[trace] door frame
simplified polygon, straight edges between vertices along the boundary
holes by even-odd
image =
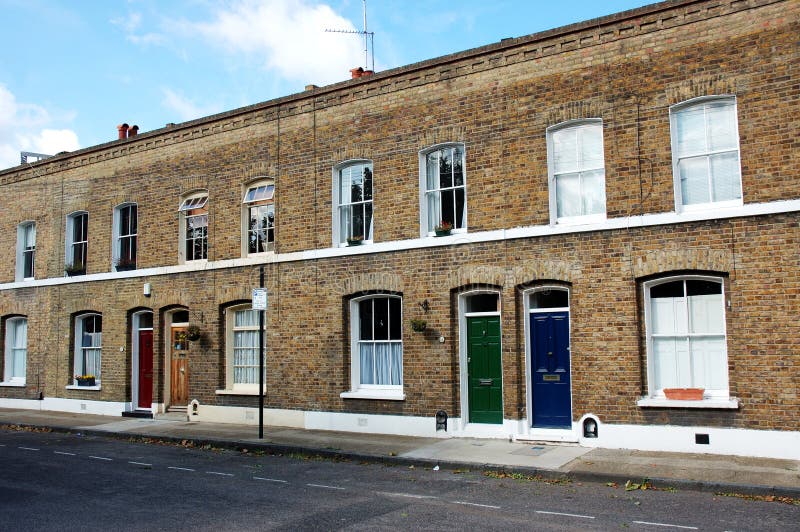
[[[163,382],[164,392],[164,406],[165,412],[171,405],[171,387],[172,329],[175,327],[187,327],[190,322],[174,322],[173,317],[178,312],[189,311],[188,307],[176,307],[169,310],[164,313],[164,334],[162,334],[162,340],[164,348],[164,378]]]
[[[153,410],[152,403],[150,408],[144,409],[138,406],[139,400],[139,364],[140,360],[139,341],[139,331],[148,330],[154,331],[154,327],[141,327],[140,324],[142,315],[150,313],[154,320],[154,314],[152,310],[141,310],[133,313],[131,317],[131,398],[132,401],[131,406],[131,410]],[[153,355],[155,358],[155,351]]]
[[[572,317],[571,313],[572,291],[570,286],[555,284],[546,284],[533,287],[522,291],[524,320],[523,318],[524,332],[525,358],[524,362],[526,395],[526,413],[524,427],[525,433],[529,435],[536,433],[536,439],[559,441],[578,441],[575,435],[575,422],[572,422],[572,429],[542,428],[533,426],[533,378],[531,365],[532,355],[532,349],[530,319],[531,313],[567,312],[569,326],[568,331],[570,348],[569,352],[570,372],[570,412],[574,412],[573,407],[573,382],[572,353],[571,349],[572,341]],[[539,311],[531,309],[530,300],[534,293],[549,290],[567,291],[568,307],[563,307],[542,309]]]
[[[499,289],[480,288],[464,291],[458,295],[459,351],[459,366],[461,427],[463,431],[470,422],[469,417],[469,379],[467,357],[468,338],[467,325],[467,317],[492,316],[500,316],[501,354],[501,365],[502,363],[502,339],[503,335],[502,320],[502,297]],[[495,312],[466,313],[467,298],[482,294],[489,294],[497,296],[499,310]],[[505,420],[504,420],[496,427],[503,427]]]

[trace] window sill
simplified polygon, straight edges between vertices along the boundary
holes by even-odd
[[[401,391],[364,390],[339,393],[342,399],[363,399],[382,400],[401,401],[405,400],[405,394]]]
[[[219,389],[214,391],[216,395],[225,395],[248,396],[258,396],[259,394],[257,389],[247,390],[241,390],[233,389],[235,390],[227,389]],[[263,392],[266,393],[266,387]]]
[[[714,398],[699,400],[671,400],[663,398],[653,398],[645,397],[637,400],[637,406],[645,408],[682,408],[705,409],[739,409],[739,400],[735,398],[726,399]]]
[[[101,390],[101,386],[100,385],[90,386],[68,385],[66,387],[67,390],[82,390],[97,391]]]
[[[10,382],[0,382],[0,387],[25,387],[26,383],[24,381],[22,382],[8,381]]]

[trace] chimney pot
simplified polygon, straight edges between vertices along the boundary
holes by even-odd
[[[118,132],[118,137],[119,139],[123,139],[127,138],[127,134],[129,127],[128,123],[124,123],[122,124],[117,126]]]
[[[128,129],[128,139],[137,135],[139,129],[139,125],[134,125]]]
[[[317,85],[313,84],[309,84],[305,86],[305,90],[308,91],[310,91],[319,88]]]
[[[354,79],[361,77],[363,75],[364,71],[362,67],[358,67],[350,70],[351,74],[351,78]]]

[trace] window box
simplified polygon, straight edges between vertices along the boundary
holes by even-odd
[[[362,245],[364,241],[363,238],[359,237],[350,237],[352,238],[347,238],[347,242],[348,246],[358,246]]]
[[[116,265],[115,267],[117,272],[127,271],[131,271],[136,269],[136,266],[135,262],[123,262],[121,259]]]
[[[454,225],[446,221],[442,220],[434,229],[435,235],[438,237],[446,236],[450,235]]]
[[[86,376],[84,377],[76,377],[76,379],[78,386],[89,386],[93,387],[96,386],[96,378],[93,376]]]
[[[704,388],[665,388],[663,391],[667,399],[672,400],[702,400],[703,398]]]
[[[86,271],[86,267],[81,263],[74,264],[65,264],[65,272],[68,277],[76,276],[85,275]]]

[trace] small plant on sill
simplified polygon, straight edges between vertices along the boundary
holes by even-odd
[[[347,238],[347,242],[348,246],[355,246],[362,245],[364,240],[364,237],[360,235],[354,235],[356,236],[349,237]]]
[[[453,224],[447,221],[442,220],[434,229],[436,236],[443,236],[450,235],[453,228]]]
[[[115,267],[116,271],[128,271],[136,269],[136,263],[135,259],[124,257],[120,257],[115,262]]]
[[[87,374],[85,375],[75,375],[75,379],[78,386],[96,386],[96,379],[95,375],[91,374]]]
[[[84,275],[86,271],[86,267],[84,263],[77,261],[79,262],[66,263],[64,268],[67,275],[68,276],[80,275]]]

